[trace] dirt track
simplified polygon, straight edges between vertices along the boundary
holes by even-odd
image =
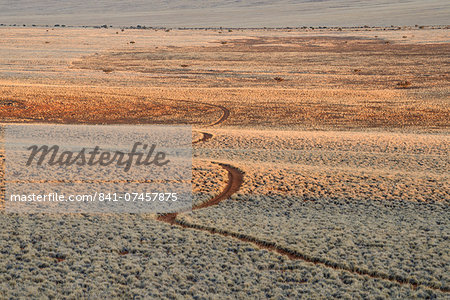
[[[206,202],[203,203],[197,206],[193,207],[193,210],[196,210],[219,204],[222,201],[226,200],[232,195],[239,190],[243,182],[243,173],[237,168],[227,164],[217,163],[219,165],[223,168],[228,171],[228,181],[226,186],[220,194]],[[172,224],[181,225],[176,221],[177,213],[171,213],[169,214],[162,215],[158,217],[158,220],[166,222]]]
[[[176,225],[186,228],[204,231],[212,234],[216,234],[237,239],[242,242],[251,243],[261,249],[265,249],[272,252],[286,256],[292,260],[300,260],[311,263],[338,270],[346,271],[355,274],[369,277],[375,279],[379,279],[388,281],[402,285],[410,285],[414,288],[421,286],[430,289],[448,293],[450,289],[449,287],[432,286],[432,285],[425,283],[419,283],[416,279],[392,275],[372,270],[367,270],[356,266],[352,267],[336,262],[311,256],[286,248],[280,246],[273,242],[261,240],[255,238],[247,235],[200,225],[188,223],[183,221],[176,220],[176,216],[170,223]]]
[[[213,122],[205,126],[206,127],[210,127],[218,125],[224,122],[230,115],[230,111],[226,107],[219,105],[203,102],[198,102],[190,100],[176,99],[163,98],[160,100],[167,100],[172,101],[183,102],[196,105],[202,105],[213,108],[217,108],[221,110],[222,114],[220,118]]]
[[[183,220],[177,220],[178,213],[172,213],[159,216],[157,220],[188,229],[200,230],[212,234],[218,234],[225,237],[238,239],[240,241],[253,244],[261,249],[265,249],[272,252],[286,256],[292,260],[301,260],[310,263],[318,264],[332,269],[345,271],[355,274],[388,281],[402,285],[410,285],[414,288],[420,286],[443,292],[450,292],[448,287],[435,286],[425,283],[419,283],[416,279],[383,273],[375,270],[367,270],[356,266],[352,267],[345,264],[311,256],[280,246],[273,242],[261,240],[248,235],[201,225],[189,223]],[[206,202],[194,207],[193,210],[201,209],[216,205],[228,198],[239,190],[243,182],[243,173],[235,167],[227,164],[220,163],[216,163],[228,171],[228,182],[224,189],[220,194]],[[225,121],[230,116],[230,111],[223,106],[201,103],[214,107],[220,108],[223,112],[222,116],[216,121],[207,126],[209,127],[217,125]],[[214,136],[206,132],[200,132],[203,136],[198,140],[194,141],[193,144],[205,142]],[[192,101],[184,100],[179,101],[194,103]]]
[[[172,214],[160,215],[157,219],[164,222],[187,229],[199,230],[213,234],[218,234],[225,237],[238,239],[240,241],[253,244],[261,249],[265,249],[272,252],[286,256],[292,260],[301,260],[310,263],[318,264],[322,266],[355,274],[365,276],[376,279],[386,280],[398,284],[404,285],[406,284],[415,287],[422,286],[434,290],[438,290],[444,292],[450,292],[449,287],[438,287],[423,283],[418,282],[416,279],[392,275],[372,270],[367,270],[356,266],[351,267],[341,263],[315,257],[290,249],[280,246],[273,242],[261,240],[248,235],[201,225],[189,223],[183,220],[177,220],[178,213],[170,213]],[[228,181],[226,186],[220,194],[208,201],[192,208],[194,210],[201,209],[216,205],[225,200],[239,190],[243,182],[243,173],[238,169],[230,165],[219,163],[217,164],[228,171]]]

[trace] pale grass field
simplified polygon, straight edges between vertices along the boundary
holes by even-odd
[[[175,30],[171,31],[61,28],[0,28],[0,121],[6,123],[161,124],[193,124],[193,141],[201,139],[202,132],[213,135],[210,139],[194,144],[193,192],[195,205],[207,202],[227,187],[228,173],[214,162],[230,164],[245,173],[240,191],[217,205],[178,215],[177,220],[189,226],[213,228],[217,234],[162,223],[153,215],[33,215],[0,213],[2,224],[0,261],[1,297],[26,297],[36,293],[55,298],[119,297],[206,298],[333,298],[447,298],[450,289],[449,220],[449,89],[449,29],[405,28],[401,30],[366,29],[350,30]],[[294,251],[306,259],[295,259],[228,235],[249,237]],[[406,88],[397,84],[404,81],[411,83]]]

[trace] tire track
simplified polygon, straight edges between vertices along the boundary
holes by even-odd
[[[198,230],[212,234],[218,234],[224,237],[237,239],[239,241],[252,244],[259,248],[288,257],[291,260],[300,260],[309,263],[311,263],[336,270],[348,272],[353,274],[386,281],[401,285],[409,285],[414,289],[421,287],[446,293],[450,293],[450,287],[433,285],[427,283],[419,282],[416,279],[404,277],[397,275],[392,275],[374,270],[364,269],[357,266],[350,266],[322,258],[316,257],[291,249],[276,244],[275,242],[258,239],[249,235],[197,224],[189,223],[183,220],[177,220],[178,212],[158,216],[157,220],[176,226],[187,229]],[[243,182],[243,177],[244,173],[235,167],[227,164],[219,163],[215,163],[228,171],[228,181],[226,186],[220,194],[208,201],[194,207],[193,210],[201,209],[216,205],[225,200],[239,190]],[[224,122],[230,115],[230,111],[224,106],[200,102],[200,104],[216,108],[222,109],[222,116],[205,127],[210,127],[218,125]],[[212,138],[212,134],[205,132],[200,132],[203,136],[199,139],[191,143],[194,144],[205,142]],[[178,101],[197,104],[199,103],[189,100],[184,100],[168,99],[164,98],[164,100]]]
[[[213,234],[217,234],[229,238],[233,238],[243,242],[252,244],[261,249],[264,249],[274,253],[288,257],[291,260],[299,260],[335,270],[348,272],[353,274],[386,281],[401,285],[409,285],[414,289],[421,287],[446,293],[450,293],[450,287],[433,285],[417,281],[416,279],[404,277],[397,275],[392,275],[374,270],[365,269],[357,266],[351,266],[323,258],[316,257],[285,247],[279,245],[274,242],[262,240],[246,234],[231,231],[192,223],[177,219],[178,213],[169,214],[158,216],[157,220],[176,226],[187,229],[197,230]],[[235,167],[227,164],[220,163],[216,163],[228,171],[228,181],[226,186],[220,194],[206,202],[194,207],[193,210],[201,209],[216,205],[225,200],[239,190],[242,185],[244,173]],[[297,268],[293,267],[288,270],[294,270]]]
[[[199,105],[202,105],[213,108],[217,108],[221,110],[222,114],[220,118],[213,122],[209,124],[205,125],[205,127],[212,127],[220,124],[227,120],[230,115],[230,110],[225,107],[221,105],[214,104],[203,102],[198,102],[191,100],[179,99],[163,98],[159,98],[160,100],[164,100],[182,102]]]
[[[350,266],[322,258],[319,258],[302,253],[298,251],[277,245],[275,242],[261,240],[245,234],[215,228],[197,224],[189,223],[185,221],[175,219],[173,223],[183,228],[193,229],[203,231],[212,234],[218,234],[225,237],[230,237],[238,240],[242,242],[250,243],[261,249],[265,249],[271,252],[286,256],[291,260],[300,260],[305,262],[314,264],[340,271],[345,271],[354,274],[387,281],[401,285],[409,285],[413,288],[421,287],[446,293],[450,293],[450,287],[444,286],[439,286],[431,285],[427,283],[419,282],[416,279],[403,277],[398,275],[392,275],[376,271],[361,268],[357,266]],[[290,269],[295,270],[295,268]]]
[[[228,164],[213,162],[228,171],[228,181],[226,186],[220,194],[208,201],[200,204],[194,207],[193,210],[196,210],[205,208],[219,204],[222,201],[227,199],[239,190],[243,183],[243,179],[244,173],[237,168]]]
[[[205,127],[212,127],[220,124],[224,122],[229,118],[230,114],[230,110],[227,108],[221,105],[214,104],[202,102],[198,102],[191,100],[178,99],[164,98],[158,98],[161,100],[175,101],[188,103],[193,104],[198,104],[213,108],[217,108],[221,110],[222,114],[219,119],[216,120],[211,123],[204,126]],[[192,144],[196,144],[206,142],[212,138],[214,136],[210,133],[204,132],[198,132],[203,135],[202,136],[201,138],[197,140],[192,142]]]
[[[372,270],[373,271],[356,266],[350,266],[322,258],[315,257],[289,248],[278,245],[275,242],[262,240],[246,234],[231,231],[187,222],[184,220],[177,220],[178,212],[158,216],[157,220],[176,226],[187,229],[198,230],[212,234],[217,234],[227,238],[233,238],[241,242],[250,243],[261,249],[264,249],[274,253],[288,257],[291,260],[299,260],[310,263],[337,270],[348,272],[353,274],[386,281],[401,285],[408,285],[414,288],[421,287],[446,293],[450,293],[450,287],[435,285],[417,281],[416,279],[404,277],[397,275],[392,275]],[[217,205],[228,198],[239,190],[243,182],[244,173],[235,167],[228,164],[216,163],[228,172],[228,183],[220,194],[208,201],[193,207],[193,211]],[[226,108],[220,105],[198,102],[187,100],[165,99],[166,100],[177,101],[203,105],[220,109],[222,113],[221,117],[215,121],[204,127],[212,127],[223,123],[230,115],[230,111]],[[198,140],[191,142],[194,144],[205,142],[212,138],[212,134],[205,132],[200,132],[203,136]],[[294,266],[290,268],[286,268],[286,270],[294,270],[298,267]],[[3,196],[4,190],[0,190],[0,196]],[[272,269],[283,271],[285,269]],[[0,138],[2,131],[0,127]],[[0,200],[0,207],[2,206]],[[125,253],[119,255],[125,255]]]
[[[194,210],[204,208],[210,206],[215,205],[224,200],[225,200],[238,190],[242,184],[243,180],[243,173],[236,168],[230,165],[220,163],[216,163],[228,171],[228,180],[227,184],[225,188],[220,194],[208,201],[197,206],[191,209]],[[201,102],[199,103],[209,107],[218,108],[222,111],[221,117],[215,121],[205,126],[206,127],[210,127],[215,126],[224,122],[230,115],[230,111],[226,108],[224,106]],[[176,226],[176,218],[179,213],[170,213],[157,216],[157,220],[165,222]],[[192,142],[192,144],[196,144],[206,142],[214,136],[210,133],[204,132],[199,132],[203,136],[197,140]],[[193,104],[198,104],[198,102],[190,100],[176,99],[164,98],[160,98],[160,100],[173,101],[183,102]]]
[[[446,293],[450,293],[450,287],[446,286],[432,285],[427,283],[419,282],[416,279],[404,277],[397,275],[392,275],[372,270],[364,269],[357,266],[350,266],[322,258],[315,257],[298,251],[277,245],[275,242],[262,240],[249,235],[188,222],[184,220],[177,220],[178,212],[158,216],[157,220],[176,226],[187,229],[198,230],[212,234],[217,234],[227,238],[233,238],[241,242],[250,243],[261,249],[264,249],[274,253],[288,257],[291,260],[299,260],[310,263],[337,270],[348,272],[353,274],[386,281],[401,285],[408,285],[414,288],[421,287]],[[215,163],[228,171],[228,182],[224,189],[220,194],[208,201],[193,207],[193,210],[201,209],[216,205],[228,198],[239,190],[243,182],[244,173],[232,165],[220,163]],[[200,103],[188,100],[164,99],[166,100],[186,102],[196,104],[200,104],[211,107],[218,108],[222,111],[221,117],[215,121],[205,126],[210,127],[218,125],[224,122],[230,115],[230,111],[225,107],[218,105],[200,102]],[[191,142],[194,144],[205,142],[212,138],[212,134],[205,132],[200,132],[203,136],[198,140]],[[286,270],[294,270],[298,268],[294,266],[291,268],[286,268]],[[282,271],[285,269],[272,269]],[[1,190],[0,195],[5,191]],[[128,254],[124,252],[122,255]],[[0,137],[2,132],[0,131]]]
[[[228,180],[227,184],[221,193],[208,201],[193,207],[192,210],[196,210],[201,209],[219,204],[222,201],[228,199],[232,195],[239,190],[243,182],[244,173],[235,167],[227,164],[212,162],[218,165],[225,169],[228,173]],[[171,224],[175,225],[179,225],[176,220],[178,213],[169,213],[157,217],[157,220],[165,222]]]

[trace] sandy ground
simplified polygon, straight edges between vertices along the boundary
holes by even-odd
[[[2,221],[0,263],[1,297],[14,298],[40,294],[55,298],[119,297],[206,298],[218,297],[257,298],[315,297],[374,298],[447,298],[450,290],[449,267],[449,114],[449,30],[428,28],[332,30],[136,30],[60,28],[0,28],[0,121],[13,123],[154,124],[192,124],[194,155],[193,186],[195,211],[165,219],[152,215],[49,215],[0,213]],[[230,176],[230,170],[215,162],[232,166],[239,176]],[[225,192],[232,185],[233,194]]]

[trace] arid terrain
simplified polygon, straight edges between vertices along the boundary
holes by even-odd
[[[450,27],[415,26],[378,28],[227,29],[169,30],[104,28],[0,27],[0,123],[103,124],[191,124],[193,128],[193,212],[161,215],[143,214],[16,214],[0,211],[0,298],[16,298],[39,294],[54,298],[142,297],[183,298],[409,298],[448,298],[450,291],[450,194],[449,177],[450,155]]]

